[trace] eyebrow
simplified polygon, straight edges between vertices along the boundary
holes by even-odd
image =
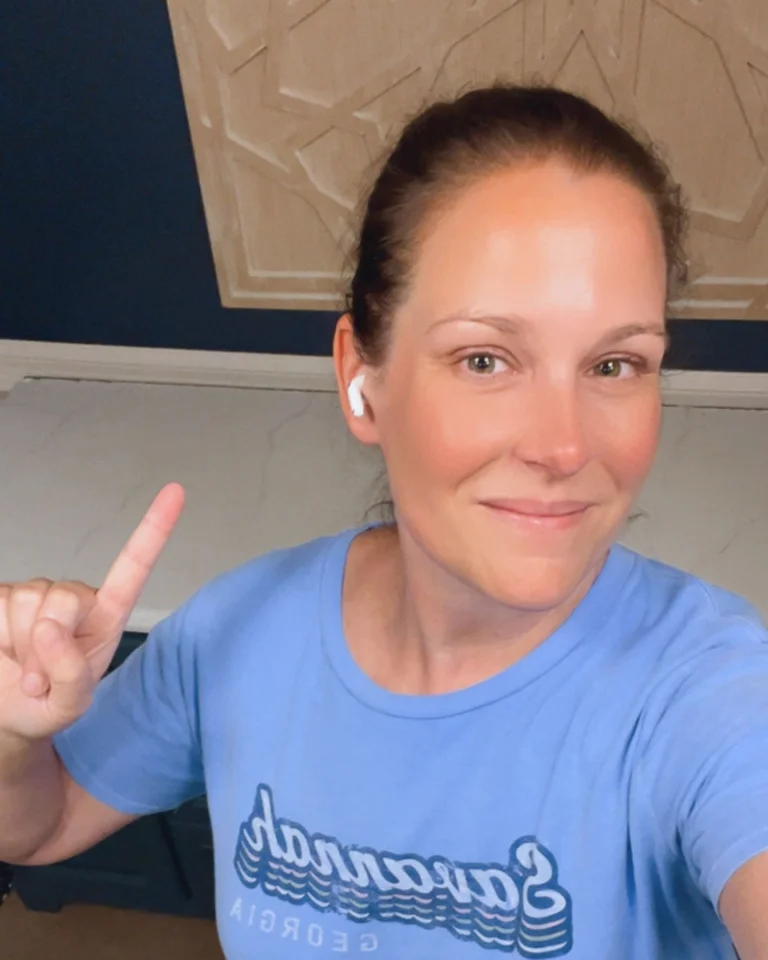
[[[477,315],[458,313],[443,318],[430,325],[427,331],[458,321],[471,322],[491,326],[505,333],[519,333],[532,326],[532,322],[517,314],[503,315]],[[670,334],[664,325],[657,322],[628,324],[607,332],[600,340],[599,346],[606,346],[632,337],[644,335],[651,335],[659,337],[664,341],[666,348],[670,343]]]
[[[648,323],[646,324],[629,324],[608,332],[600,341],[600,345],[606,345],[633,337],[644,335],[651,335],[659,337],[664,341],[665,347],[670,346],[670,335],[667,329],[664,325],[657,323]]]

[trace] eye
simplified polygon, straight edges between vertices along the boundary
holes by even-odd
[[[484,352],[469,355],[463,359],[470,372],[475,374],[488,376],[498,372],[500,365],[506,365],[503,359],[493,354]]]
[[[645,365],[642,361],[626,357],[611,357],[600,361],[593,369],[599,378],[604,379],[623,379],[626,372],[631,376],[640,373]]]

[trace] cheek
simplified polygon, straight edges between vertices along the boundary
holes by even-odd
[[[628,416],[624,416],[620,423],[614,424],[614,429],[606,432],[596,452],[597,456],[608,468],[620,485],[634,492],[642,485],[653,464],[657,449],[661,418],[660,405],[655,401],[640,405]]]
[[[438,390],[433,388],[429,390],[414,389],[398,409],[390,412],[386,441],[382,444],[391,474],[395,468],[400,475],[408,474],[423,484],[436,485],[454,485],[481,469],[488,462],[498,455],[500,434],[505,432],[498,421],[487,423],[469,403],[457,401],[456,390]]]

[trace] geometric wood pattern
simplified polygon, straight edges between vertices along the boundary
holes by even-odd
[[[537,77],[589,96],[599,106],[643,128],[663,146],[675,177],[682,183],[693,209],[690,249],[693,283],[674,307],[677,316],[768,320],[768,0],[272,0],[167,0],[221,297],[225,306],[334,309],[340,305],[345,257],[355,230],[357,201],[402,120],[430,99],[498,78],[522,81]]]

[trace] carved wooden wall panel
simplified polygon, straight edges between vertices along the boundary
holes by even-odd
[[[337,308],[342,284],[339,279],[361,188],[367,185],[394,129],[426,100],[500,77],[517,80],[538,76],[591,97],[604,108],[642,126],[666,147],[675,176],[684,184],[693,206],[691,249],[694,280],[687,299],[675,305],[680,316],[768,319],[768,0],[297,0],[168,0],[221,297],[227,306]]]

